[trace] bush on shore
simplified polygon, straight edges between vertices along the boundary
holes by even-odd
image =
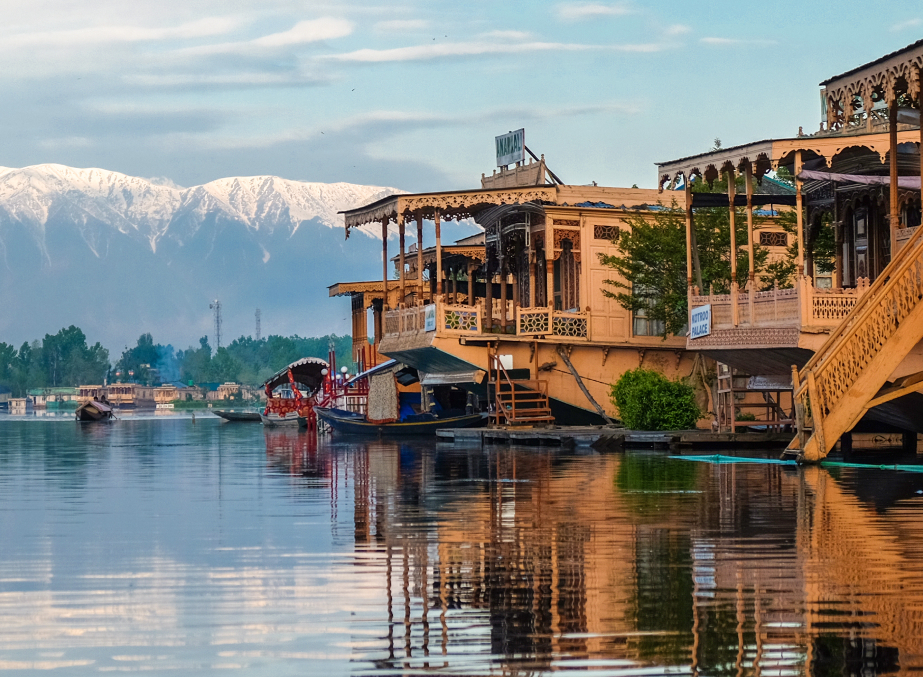
[[[612,387],[610,396],[622,422],[627,428],[635,430],[677,430],[694,428],[702,413],[695,401],[695,392],[692,386],[677,380],[669,380],[659,372],[638,368],[624,373]]]

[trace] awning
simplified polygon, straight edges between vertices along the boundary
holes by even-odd
[[[797,177],[801,179],[831,181],[845,183],[856,183],[870,185],[890,185],[890,176],[844,174],[818,171],[804,170]],[[921,176],[903,176],[898,178],[898,186],[901,188],[920,190],[921,186]]]
[[[294,381],[310,393],[314,391],[322,384],[324,377],[320,371],[329,367],[327,362],[318,358],[308,357],[292,363],[278,371],[263,383],[263,388],[269,386],[271,390],[289,383],[288,370],[292,371]]]
[[[470,383],[475,384],[480,384],[486,375],[486,372],[482,370],[473,370],[473,371],[442,373],[426,373],[420,381],[423,386],[451,385],[466,384]]]
[[[345,385],[351,385],[360,380],[381,372],[389,370],[393,370],[399,366],[399,363],[394,359],[389,359],[354,376],[347,381]]]

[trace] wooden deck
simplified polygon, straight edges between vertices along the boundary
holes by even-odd
[[[618,451],[626,448],[701,449],[734,448],[783,448],[791,441],[791,433],[719,433],[697,430],[652,432],[627,430],[622,428],[603,426],[534,428],[502,427],[437,430],[437,439],[441,442],[460,444],[489,445],[507,444],[573,447],[580,446],[592,447],[599,450]]]

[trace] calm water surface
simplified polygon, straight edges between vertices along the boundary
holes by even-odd
[[[422,443],[344,442],[202,418],[119,421],[111,425],[80,425],[68,420],[0,420],[0,674],[138,672],[158,674],[331,675],[490,674],[531,675],[549,672],[619,675],[692,674],[706,675],[897,674],[923,668],[923,474],[875,470],[800,468],[759,464],[712,465],[647,453],[603,455],[522,448],[464,448]]]

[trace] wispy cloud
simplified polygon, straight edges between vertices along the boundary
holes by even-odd
[[[623,3],[611,4],[585,2],[583,3],[568,3],[562,4],[557,7],[557,13],[560,18],[573,21],[605,16],[622,16],[633,13],[632,9]]]
[[[230,42],[192,47],[176,51],[189,55],[201,55],[250,52],[269,50],[306,44],[349,36],[354,31],[354,24],[346,19],[327,17],[317,19],[301,21],[288,30],[267,35],[247,41]]]
[[[506,40],[521,41],[530,39],[533,35],[529,32],[513,30],[494,30],[481,34],[481,37],[490,40]]]
[[[667,27],[664,31],[665,34],[669,36],[677,36],[687,34],[692,32],[692,28],[688,26],[681,24],[675,24]]]
[[[379,21],[374,25],[373,30],[378,33],[385,33],[400,34],[425,30],[429,27],[430,22],[422,19],[406,19],[402,20],[391,20]]]
[[[907,29],[919,27],[919,26],[923,25],[923,19],[919,18],[913,18],[895,24],[889,29],[893,32],[899,32]]]
[[[465,42],[463,43],[439,43],[379,50],[366,48],[351,52],[323,57],[345,62],[358,62],[371,63],[421,61],[457,57],[467,57],[494,54],[507,54],[539,52],[568,51],[572,52],[589,51],[610,51],[644,53],[660,52],[666,47],[658,43],[619,45],[591,45],[575,43],[531,42],[500,43],[496,42]]]
[[[118,25],[102,25],[70,30],[32,32],[9,35],[3,39],[3,47],[16,47],[49,46],[59,48],[81,45],[96,45],[110,43],[128,43],[200,38],[226,34],[239,26],[242,21],[233,17],[209,17],[192,22],[166,27],[149,27]]]
[[[732,46],[755,45],[763,45],[765,46],[777,44],[775,40],[755,39],[742,39],[718,37],[702,37],[699,42],[707,45],[716,46]]]

